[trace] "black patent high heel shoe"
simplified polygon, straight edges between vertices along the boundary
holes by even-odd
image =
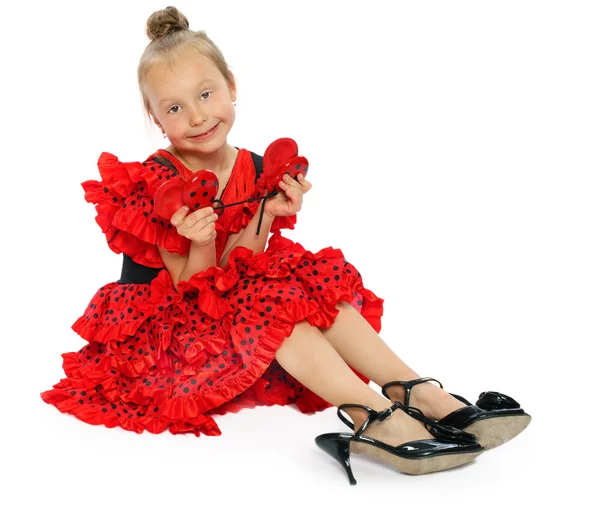
[[[335,459],[344,467],[351,485],[356,485],[356,480],[353,475],[350,463],[350,446],[353,442],[358,451],[380,459],[407,474],[416,475],[449,469],[470,462],[483,452],[483,449],[472,434],[439,424],[428,418],[419,409],[405,406],[396,400],[389,409],[378,412],[367,406],[356,404],[344,404],[339,407],[337,413],[339,418],[353,430],[353,424],[340,413],[346,408],[360,408],[367,412],[368,416],[364,423],[354,434],[346,433],[330,433],[317,436],[314,441],[324,451]],[[426,428],[436,438],[412,441],[396,446],[389,445],[379,440],[363,435],[366,429],[375,422],[380,422],[390,417],[399,408],[414,418],[424,423]]]
[[[480,444],[488,451],[512,439],[522,432],[531,422],[531,416],[525,412],[515,400],[499,392],[483,392],[475,405],[459,395],[449,394],[467,405],[467,406],[454,411],[437,421],[441,425],[454,427],[470,433],[474,434]],[[395,381],[387,383],[382,387],[382,393],[386,398],[390,399],[386,391],[389,387],[397,385],[405,388],[404,404],[409,405],[411,389],[418,384],[429,381],[437,382],[443,390],[442,384],[435,379],[429,377],[405,381]]]

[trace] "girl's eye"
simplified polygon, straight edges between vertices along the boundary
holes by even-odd
[[[175,108],[180,108],[180,106],[179,105],[175,105],[168,110],[168,113],[176,113],[180,111],[179,109],[176,111],[171,111]],[[206,94],[206,96],[210,96],[212,92],[208,91],[201,93],[201,97],[205,100],[209,97],[204,97]]]

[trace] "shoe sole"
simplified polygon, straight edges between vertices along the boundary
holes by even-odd
[[[488,450],[495,448],[507,442],[515,437],[519,434],[528,426],[531,421],[531,416],[526,415],[505,416],[491,417],[480,420],[462,429],[474,435],[481,446]]]
[[[367,455],[378,459],[404,473],[411,475],[420,475],[454,468],[472,461],[484,451],[438,455],[416,459],[409,459],[396,456],[380,448],[361,443],[352,442],[350,446],[351,452]]]

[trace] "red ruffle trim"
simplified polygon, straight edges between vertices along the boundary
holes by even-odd
[[[82,183],[86,201],[95,204],[97,213],[96,221],[105,235],[110,249],[117,253],[126,253],[136,262],[149,267],[165,267],[156,246],[164,248],[170,252],[185,255],[189,253],[190,241],[179,235],[172,225],[153,211],[153,197],[160,182],[156,169],[160,168],[159,164],[153,165],[155,171],[138,162],[120,162],[117,157],[109,153],[103,152],[97,162],[102,181],[90,180]]]
[[[166,350],[174,345],[173,326],[158,324],[152,328],[153,354],[128,360],[124,357],[102,355],[98,363],[81,364],[77,353],[63,354],[63,368],[68,377],[55,385],[54,389],[41,394],[43,400],[56,406],[60,411],[73,414],[85,422],[113,427],[118,426],[140,433],[145,429],[157,434],[168,428],[172,434],[187,432],[198,434],[217,435],[221,432],[209,414],[222,414],[260,405],[286,405],[293,402],[304,413],[320,411],[331,405],[306,388],[300,396],[293,387],[282,384],[271,390],[263,376],[275,359],[276,350],[292,332],[296,323],[305,320],[315,327],[327,328],[333,324],[339,312],[335,306],[340,301],[352,302],[360,295],[360,312],[376,331],[380,332],[384,301],[364,287],[359,274],[341,271],[338,286],[320,291],[323,301],[303,299],[277,305],[275,318],[265,331],[248,367],[217,386],[182,398],[171,397],[172,385],[161,388],[139,384],[129,393],[124,393],[115,374],[116,370],[134,380],[148,375],[153,364],[166,373],[180,367],[185,375],[194,375],[209,355],[220,351],[229,344],[233,309],[224,302],[220,294],[232,288],[241,277],[264,276],[271,278],[284,278],[293,271],[308,289],[318,281],[297,268],[301,261],[320,261],[324,259],[344,259],[341,250],[328,247],[314,254],[276,232],[271,238],[267,251],[253,255],[250,249],[239,247],[232,251],[224,268],[214,266],[178,284],[179,292],[175,290],[168,272],[162,270],[150,285],[150,293],[138,306],[150,311],[135,323],[139,326],[159,311],[172,311],[166,321],[187,323],[189,304],[184,298],[186,293],[197,293],[197,303],[199,310],[210,316],[225,321],[218,335],[210,338],[210,342],[196,344],[185,351],[183,360],[175,365],[165,362]],[[116,330],[78,320],[75,325],[79,333],[89,339],[106,343],[112,339],[119,340],[136,333],[136,327],[132,325]],[[78,402],[78,396],[70,396],[64,389],[94,393],[100,391],[97,399],[128,404],[121,416],[98,406],[91,408]],[[356,372],[366,384],[370,381]],[[148,332],[143,337],[148,345]]]
[[[161,433],[168,429],[172,434],[192,433],[199,437],[201,433],[214,436],[222,434],[219,427],[210,415],[198,414],[194,416],[174,415],[172,419],[163,415],[158,417],[139,414],[138,408],[124,409],[120,417],[114,410],[103,412],[101,408],[94,408],[87,405],[81,405],[78,401],[77,396],[72,396],[65,392],[63,388],[79,390],[94,389],[82,382],[77,386],[71,385],[65,386],[62,381],[54,386],[55,389],[41,393],[41,397],[46,403],[55,405],[61,412],[71,414],[88,424],[97,425],[103,425],[109,428],[118,427],[141,434],[145,430],[155,434]],[[69,364],[76,360],[68,356],[77,354],[63,354],[65,372],[69,368]],[[160,397],[156,397],[153,402],[160,405]],[[102,391],[104,397],[108,392]]]

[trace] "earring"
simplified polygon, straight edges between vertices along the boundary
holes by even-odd
[[[165,133],[163,133],[163,137],[166,138],[167,138],[167,134]]]

